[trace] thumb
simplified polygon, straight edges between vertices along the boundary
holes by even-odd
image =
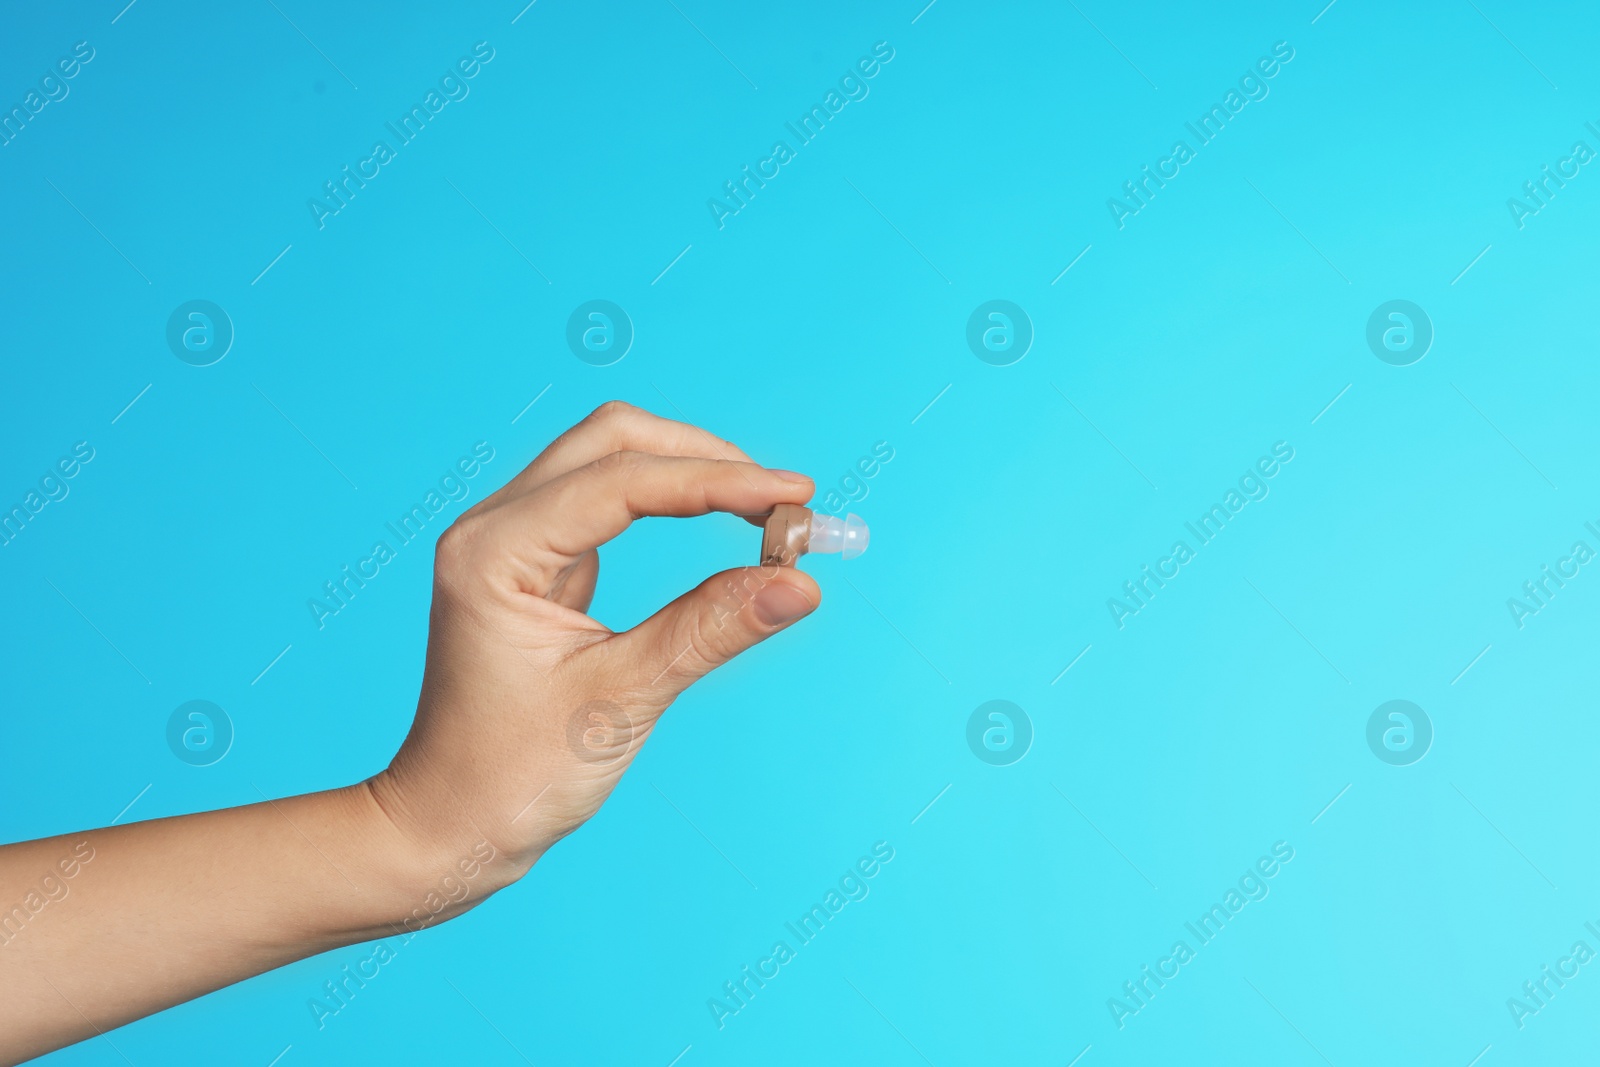
[[[741,567],[714,575],[622,636],[624,660],[635,664],[639,683],[658,694],[664,705],[709,671],[814,611],[821,599],[820,589],[810,576],[789,566]]]

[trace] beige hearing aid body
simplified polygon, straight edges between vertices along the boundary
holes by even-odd
[[[813,513],[807,508],[799,505],[779,504],[765,522],[760,559],[761,565],[793,566],[799,557],[808,551],[810,527]]]

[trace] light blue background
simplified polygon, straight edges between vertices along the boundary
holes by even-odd
[[[362,946],[292,965],[47,1058],[53,1064],[476,1062],[680,1064],[1146,1063],[1534,1064],[1584,1056],[1600,1031],[1600,974],[1589,966],[1520,1031],[1505,1004],[1600,919],[1593,769],[1600,581],[1586,569],[1520,631],[1505,603],[1600,518],[1594,451],[1594,243],[1600,182],[1587,168],[1519,231],[1505,203],[1600,120],[1592,8],[1508,3],[1208,5],[826,3],[774,9],[701,0],[620,4],[312,5],[95,2],[5,13],[0,98],[8,110],[80,39],[96,56],[0,156],[5,204],[0,499],[8,509],[78,440],[97,456],[0,556],[6,610],[0,836],[13,841],[111,822],[176,814],[335,786],[378,771],[405,734],[421,674],[431,550],[413,544],[319,633],[304,604],[481,439],[497,449],[469,498],[500,484],[597,403],[614,397],[709,427],[763,460],[835,483],[880,440],[895,450],[856,509],[874,531],[868,556],[807,562],[827,597],[818,615],[698,685],[680,701],[602,813],[513,889],[414,942],[320,1032],[306,1003]],[[711,571],[753,560],[755,531],[718,517],[642,523],[606,550],[596,617],[626,627]],[[705,1004],[880,839],[897,851],[870,887],[720,1032]],[[1270,888],[1120,1031],[1106,1005],[1278,840],[1296,849]],[[1281,40],[1296,50],[1269,88],[1120,232],[1105,204]],[[896,53],[856,101],[720,231],[705,204],[881,40]],[[1122,631],[1105,605],[1279,440],[1294,461]],[[496,58],[320,232],[305,204],[481,40]],[[594,369],[565,348],[567,314],[593,297],[626,307],[638,334],[622,363]],[[227,708],[238,734],[224,761],[196,770],[165,748],[166,716],[192,698]],[[194,369],[165,348],[167,315],[196,297],[227,308],[238,336],[224,361]],[[1365,347],[1366,316],[1394,297],[1425,307],[1437,332],[1425,360],[1396,369]],[[1024,306],[1037,336],[1021,363],[992,368],[965,347],[966,316],[990,298]],[[1421,763],[1393,768],[1365,747],[1367,716],[1394,697],[1425,707],[1437,736]],[[965,747],[971,709],[1001,697],[1027,709],[1036,737],[1020,763],[986,766]]]

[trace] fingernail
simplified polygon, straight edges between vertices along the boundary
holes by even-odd
[[[814,606],[804,594],[790,585],[780,582],[773,582],[760,590],[754,598],[755,615],[767,626],[776,626],[791,622],[811,612]]]
[[[806,475],[788,470],[773,468],[769,468],[769,472],[786,481],[797,483],[809,482],[811,479]]]

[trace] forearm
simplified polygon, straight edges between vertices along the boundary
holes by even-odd
[[[0,1062],[15,1063],[300,958],[419,925],[416,913],[434,922],[477,901],[465,898],[436,914],[423,901],[450,862],[445,851],[427,856],[388,819],[364,784],[242,807],[71,834],[0,848],[0,1001],[7,1019],[0,1031]]]

